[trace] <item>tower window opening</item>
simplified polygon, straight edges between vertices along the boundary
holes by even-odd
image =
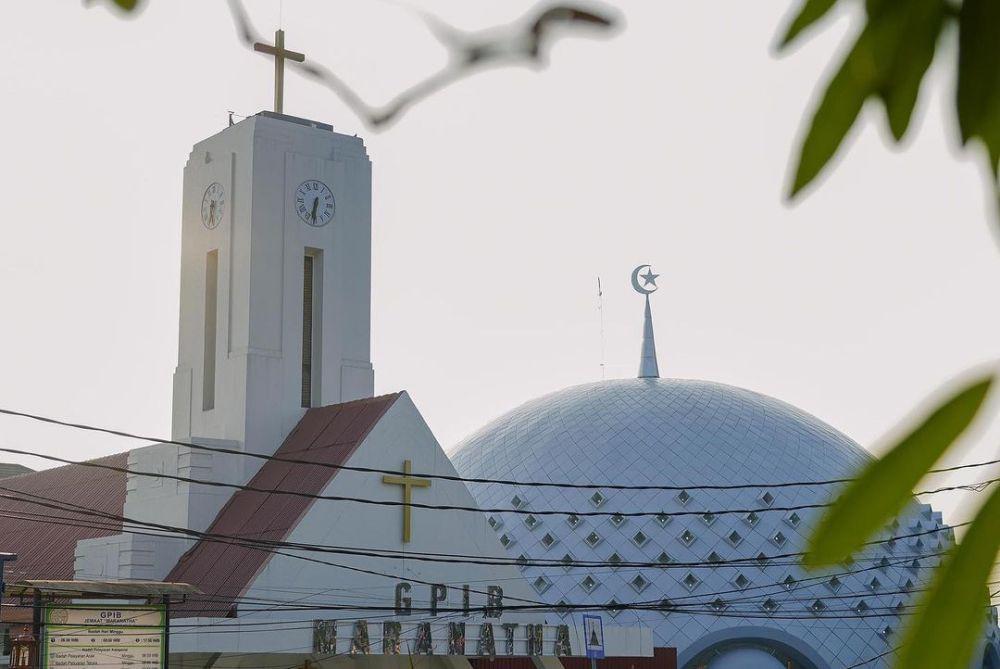
[[[322,275],[321,252],[317,250],[307,250],[304,256],[303,269],[302,353],[301,398],[301,407],[307,408],[315,405],[319,400],[320,360],[321,328],[321,279]]]
[[[211,250],[206,257],[205,292],[204,335],[203,378],[202,398],[203,402],[203,411],[214,410],[215,402],[217,326],[218,282],[218,250]]]

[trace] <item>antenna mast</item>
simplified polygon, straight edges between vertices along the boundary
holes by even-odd
[[[600,277],[597,277],[598,293],[598,306],[600,325],[600,359],[601,379],[605,380],[605,333],[603,311],[603,295]]]

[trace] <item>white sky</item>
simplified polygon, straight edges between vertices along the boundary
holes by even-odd
[[[377,392],[408,389],[445,447],[497,415],[536,395],[600,377],[596,276],[604,282],[608,375],[633,376],[638,362],[642,301],[627,285],[630,269],[648,261],[662,275],[654,309],[661,374],[742,385],[803,407],[869,447],[928,393],[962,369],[1000,356],[1000,312],[995,308],[1000,266],[976,161],[957,152],[948,104],[952,86],[947,67],[938,67],[906,151],[889,149],[873,107],[834,175],[794,208],[782,203],[787,164],[816,83],[853,25],[846,15],[786,58],[776,58],[771,47],[788,2],[633,2],[618,3],[628,26],[612,40],[568,39],[556,45],[549,70],[506,69],[478,75],[425,102],[384,133],[370,133],[331,93],[290,73],[285,111],[363,135],[374,163],[374,344]],[[153,0],[138,19],[124,22],[99,5],[86,11],[77,3],[7,2],[0,9],[3,154],[0,169],[0,405],[155,435],[169,435],[171,380],[176,354],[182,168],[193,143],[223,128],[228,108],[246,115],[271,106],[272,65],[239,45],[223,1]],[[287,45],[333,68],[371,100],[383,100],[441,63],[445,54],[413,14],[390,2],[284,0]],[[0,445],[79,458],[117,452],[136,444],[1,418]],[[515,19],[533,5],[528,0],[428,0],[418,5],[468,29]],[[256,27],[268,34],[278,20],[278,0],[249,0]],[[964,457],[995,458],[996,426]]]

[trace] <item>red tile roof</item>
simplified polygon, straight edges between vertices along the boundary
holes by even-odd
[[[164,581],[189,583],[200,589],[206,595],[172,608],[172,614],[178,617],[201,616],[219,617],[231,615],[236,602],[267,562],[272,553],[261,549],[203,538],[183,555]],[[275,454],[280,456],[332,464],[344,464],[398,397],[398,393],[308,410]],[[267,541],[284,541],[316,500],[296,496],[240,490],[233,495],[208,528],[207,533],[231,536],[242,536]],[[249,483],[249,487],[320,494],[339,470],[312,464],[295,464],[268,460]]]
[[[16,553],[19,559],[7,565],[6,582],[33,578],[70,579],[74,578],[74,561],[76,545],[78,540],[120,534],[121,521],[95,517],[92,511],[81,512],[69,510],[75,506],[118,517],[123,513],[126,490],[126,473],[79,465],[68,465],[0,480],[0,552]],[[2,617],[3,621],[30,620],[32,611],[5,607]],[[119,467],[127,467],[128,452],[97,459],[92,462]]]

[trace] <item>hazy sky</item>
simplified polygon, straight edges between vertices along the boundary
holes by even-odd
[[[782,201],[788,161],[817,81],[854,25],[847,15],[788,56],[776,58],[772,46],[788,2],[619,2],[627,26],[612,40],[568,39],[555,46],[548,70],[504,69],[475,76],[422,104],[385,132],[371,133],[329,92],[290,73],[285,110],[364,136],[374,164],[374,355],[378,393],[407,388],[446,448],[489,419],[539,394],[601,377],[596,279],[603,278],[608,375],[633,376],[638,363],[642,301],[627,285],[632,267],[649,262],[662,276],[653,304],[661,374],[729,382],[781,398],[822,418],[869,447],[933,389],[964,368],[1000,357],[1000,256],[991,235],[978,163],[957,151],[948,104],[953,85],[947,67],[937,67],[906,150],[889,149],[880,128],[881,110],[869,109],[844,160],[824,183],[793,208]],[[8,2],[0,9],[3,158],[0,162],[0,405],[155,435],[169,435],[172,372],[176,361],[182,168],[193,143],[224,128],[227,109],[248,115],[271,105],[272,64],[239,45],[223,1],[153,0],[137,20],[123,21],[97,3]],[[284,0],[286,44],[333,68],[371,100],[383,100],[443,62],[444,52],[412,13],[397,4],[369,0]],[[1,418],[0,445],[81,458],[123,450],[136,444]],[[417,5],[469,30],[512,20],[533,5],[525,0],[441,0]],[[251,0],[248,5],[258,29],[268,34],[278,22],[278,0]],[[1000,429],[993,428],[965,457],[994,458]]]

